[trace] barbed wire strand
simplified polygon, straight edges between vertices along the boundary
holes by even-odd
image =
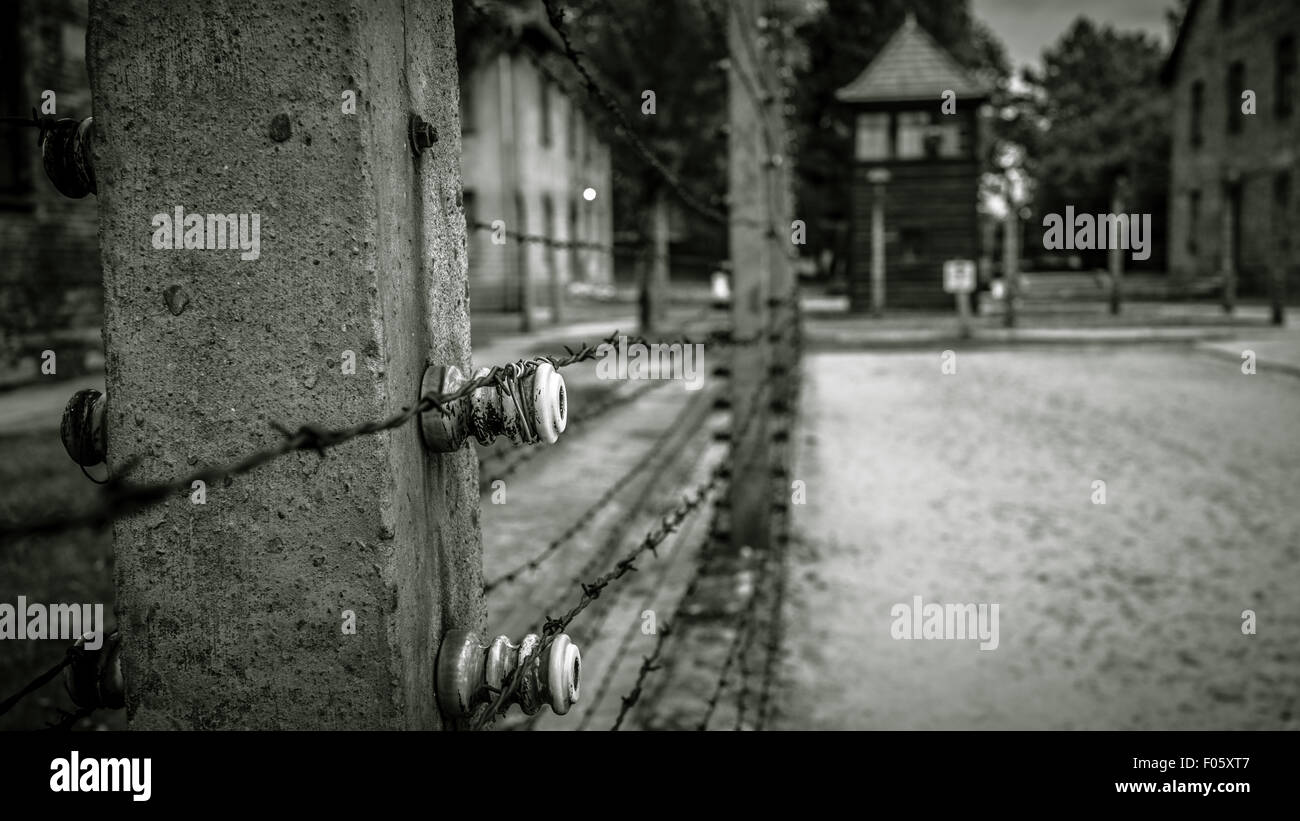
[[[514,581],[521,575],[535,569],[567,543],[593,519],[631,482],[635,479],[651,464],[662,455],[664,444],[678,433],[679,427],[678,422],[690,413],[691,407],[688,402],[677,415],[655,439],[638,461],[607,488],[594,503],[590,506],[557,537],[530,559],[504,574],[486,583],[483,589],[486,594],[499,586]]]
[[[573,45],[563,18],[563,14],[554,0],[542,0],[549,22],[559,36],[565,54],[579,73],[590,95],[607,109],[621,128],[619,134],[647,165],[654,169],[674,192],[680,201],[701,216],[720,224],[727,224],[727,215],[708,205],[688,188],[664,162],[648,148],[636,133],[622,109],[609,93],[597,83],[581,59],[581,54]]]
[[[646,552],[655,553],[657,547],[670,535],[675,532],[685,518],[708,499],[722,478],[721,471],[714,471],[708,479],[696,486],[693,492],[685,495],[681,504],[663,517],[658,526],[652,528],[638,545],[616,563],[612,569],[588,583],[580,583],[582,594],[577,604],[560,618],[546,617],[542,630],[543,636],[534,656],[540,658],[555,640],[611,583],[636,570],[635,561]],[[474,729],[480,729],[493,720],[501,708],[517,689],[522,679],[519,674],[525,667],[521,665],[512,672],[509,682],[474,724]]]
[[[25,697],[46,685],[50,681],[60,674],[63,669],[76,662],[84,652],[83,648],[75,645],[68,649],[64,658],[45,672],[37,676],[17,692],[0,703],[0,717],[8,712]]]
[[[96,708],[92,706],[82,707],[70,712],[66,711],[61,711],[62,715],[59,720],[50,724],[43,729],[47,731],[68,731],[78,722],[95,712]]]
[[[108,498],[96,508],[72,514],[63,513],[25,520],[0,522],[0,538],[60,532],[86,526],[99,526],[165,500],[171,494],[179,492],[189,493],[195,480],[211,484],[222,479],[246,473],[290,453],[311,450],[323,458],[326,451],[356,438],[400,428],[425,412],[449,413],[449,403],[469,396],[481,387],[492,386],[507,394],[512,393],[511,382],[530,375],[540,363],[547,362],[557,369],[598,358],[600,345],[617,345],[621,334],[617,330],[594,346],[584,342],[576,351],[565,346],[566,356],[542,356],[490,368],[486,373],[471,379],[452,392],[427,392],[417,402],[386,418],[335,429],[306,424],[293,431],[275,422],[271,427],[283,437],[279,443],[253,452],[233,462],[203,467],[183,477],[155,482],[134,484],[115,478],[103,487]],[[651,344],[641,335],[623,335],[629,343]],[[138,462],[138,457],[126,460],[124,474]],[[687,338],[679,344],[694,344]]]
[[[500,450],[486,455],[480,459],[480,491],[485,492],[495,480],[508,478],[523,465],[547,450],[534,444],[528,447]],[[580,416],[570,416],[566,424],[566,438],[576,429],[580,429],[587,423],[623,405],[636,400],[653,390],[668,384],[670,380],[647,380],[645,384],[634,390],[618,392]],[[497,467],[496,462],[504,462],[504,467]]]
[[[744,616],[737,627],[737,632],[730,645],[717,683],[711,696],[706,705],[706,710],[697,727],[697,731],[706,731],[722,695],[725,690],[730,671],[738,655],[744,638],[751,630],[753,612],[758,598],[758,590],[756,586],[750,596]]]
[[[600,683],[596,689],[589,706],[576,729],[583,730],[589,725],[595,714],[595,709],[603,700],[623,659],[631,645],[631,641],[642,628],[642,624],[634,619],[625,633],[608,665]],[[676,558],[682,555],[685,551],[677,549],[664,567],[663,574],[654,588],[644,598],[635,612],[643,615],[659,596],[669,581]],[[671,621],[662,626],[656,624],[656,648],[659,643],[659,637]],[[694,578],[699,572],[700,565],[697,560],[696,569],[688,586],[694,583]],[[703,543],[707,545],[707,532]],[[675,605],[673,613],[677,613]]]
[[[643,691],[644,684],[649,674],[661,669],[658,663],[668,639],[679,624],[685,620],[685,606],[693,598],[704,575],[703,571],[708,559],[707,547],[701,550],[694,573],[673,608],[672,613],[659,631],[653,650],[649,656],[644,657],[633,687],[625,696],[621,697],[621,706],[611,731],[618,731],[626,717],[637,703]],[[706,533],[705,546],[710,538]]]

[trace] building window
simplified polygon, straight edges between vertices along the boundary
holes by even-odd
[[[1220,24],[1226,26],[1232,24],[1235,17],[1235,0],[1220,0],[1219,7],[1219,20]]]
[[[1226,87],[1226,99],[1227,131],[1231,134],[1239,133],[1242,127],[1241,96],[1245,88],[1244,65],[1241,61],[1234,61],[1228,68]]]
[[[930,126],[930,119],[929,112],[921,111],[904,111],[897,114],[897,135],[896,154],[899,159],[919,159],[927,156],[926,139]]]
[[[890,135],[890,118],[888,113],[863,113],[858,115],[856,125],[855,157],[857,160],[876,161],[889,159],[892,153]]]
[[[1297,62],[1295,40],[1294,36],[1288,35],[1278,39],[1276,51],[1276,73],[1274,94],[1275,114],[1279,119],[1288,118],[1294,109],[1296,92],[1296,76]]]
[[[1187,243],[1187,251],[1195,256],[1199,250],[1198,239],[1199,234],[1201,203],[1201,193],[1198,189],[1189,194],[1189,209]]]
[[[1190,132],[1190,142],[1193,147],[1201,146],[1203,138],[1202,126],[1204,103],[1204,81],[1196,80],[1191,87],[1190,115],[1191,119]]]
[[[541,82],[539,114],[540,140],[542,146],[548,147],[552,144],[551,123],[551,103],[552,91],[550,82],[544,78]]]

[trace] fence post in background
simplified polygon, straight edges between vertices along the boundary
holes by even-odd
[[[520,331],[524,333],[533,331],[533,286],[531,274],[531,244],[520,237],[516,239],[515,271],[520,320]],[[520,234],[528,234],[527,209],[522,193],[516,192],[514,199],[515,223]]]
[[[653,200],[650,224],[650,244],[641,279],[642,290],[641,309],[641,332],[646,333],[661,330],[668,316],[670,304],[669,275],[670,257],[670,208],[667,189],[660,187]]]
[[[550,241],[544,247],[544,253],[548,275],[548,286],[550,306],[550,324],[560,324],[564,322],[564,309],[565,293],[560,264],[560,252],[558,246]],[[561,233],[556,222],[556,211],[553,200],[546,197],[543,201],[543,234],[556,241],[560,241]]]
[[[1290,193],[1282,184],[1275,182],[1274,199],[1275,207],[1269,257],[1271,324],[1281,326],[1285,324],[1286,270],[1290,247],[1289,226],[1286,216],[1286,211],[1289,205]]]
[[[1008,195],[1008,212],[1003,222],[1004,233],[1003,244],[1003,268],[1005,309],[1004,322],[1005,327],[1014,327],[1016,323],[1016,302],[1019,290],[1019,275],[1020,217],[1018,211],[1019,205]]]
[[[1222,307],[1225,313],[1230,314],[1235,310],[1237,281],[1236,259],[1237,255],[1236,246],[1237,239],[1236,222],[1239,205],[1237,200],[1238,192],[1239,176],[1229,171],[1223,187],[1221,217],[1221,269],[1223,280]]]
[[[756,339],[733,347],[731,358],[731,436],[733,481],[729,482],[730,544],[734,550],[746,546],[760,551],[768,547],[770,501],[765,481],[746,481],[744,477],[765,475],[766,425],[768,348],[767,339],[771,241],[768,233],[772,225],[766,178],[768,159],[763,137],[763,112],[745,82],[760,82],[765,74],[748,56],[758,51],[753,39],[757,16],[755,0],[735,0],[731,14],[727,15],[729,132],[728,139],[729,244],[732,267],[732,332],[738,340]]]
[[[1127,197],[1127,181],[1125,175],[1116,175],[1113,185],[1111,208],[1110,234],[1107,238],[1109,275],[1111,280],[1110,299],[1110,312],[1115,315],[1120,314],[1122,298],[1122,280],[1124,273],[1124,257],[1125,249],[1120,247],[1119,238],[1118,220],[1122,217],[1126,219]],[[1132,225],[1128,228],[1130,238],[1132,233]]]
[[[868,173],[868,179],[872,184],[871,237],[871,253],[870,268],[872,313],[877,316],[883,316],[885,304],[885,285],[886,271],[885,248],[885,220],[884,209],[887,184],[890,178],[890,170],[883,168],[873,168]]]
[[[94,101],[105,309],[109,466],[115,478],[135,482],[175,478],[203,464],[224,463],[281,440],[271,424],[342,426],[395,413],[416,401],[426,362],[469,365],[470,345],[455,53],[451,1],[330,0],[320,14],[304,15],[298,2],[269,0],[252,13],[196,0],[92,0],[87,59]],[[304,450],[125,517],[114,525],[118,625],[122,634],[128,717],[134,729],[441,728],[433,684],[438,640],[448,627],[483,627],[478,488],[473,452],[431,455],[414,422],[383,434],[355,438],[320,455]],[[205,250],[215,223],[208,215],[235,214],[240,234],[228,250]],[[356,94],[355,113],[344,113],[347,92]]]

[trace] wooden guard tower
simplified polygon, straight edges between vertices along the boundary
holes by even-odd
[[[976,206],[980,168],[978,109],[988,98],[989,90],[957,63],[910,15],[858,77],[835,93],[839,102],[852,110],[855,136],[852,156],[850,237],[848,286],[852,311],[882,311],[885,307],[950,308],[954,302],[942,288],[942,266],[945,259],[978,259],[979,242]],[[872,276],[873,248],[872,213],[879,202],[883,215],[883,276],[873,289]]]

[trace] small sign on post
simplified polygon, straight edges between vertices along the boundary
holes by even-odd
[[[970,293],[975,289],[976,275],[976,266],[974,260],[955,259],[945,261],[943,267],[943,287],[946,292],[954,294],[960,321],[960,334],[962,338],[969,338],[971,334],[970,316],[971,312]]]

